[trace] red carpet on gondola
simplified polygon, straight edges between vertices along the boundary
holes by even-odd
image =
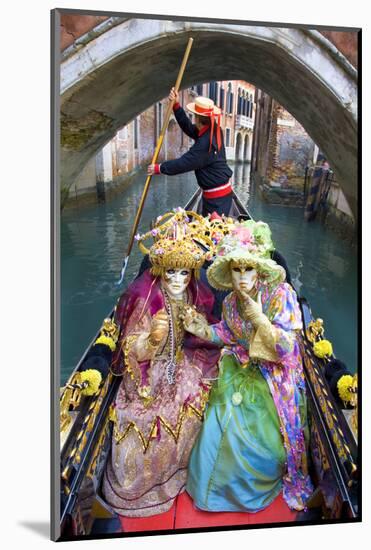
[[[129,518],[121,516],[121,523],[123,532],[135,532],[142,531],[197,528],[203,528],[219,526],[248,525],[266,523],[293,522],[296,518],[296,513],[291,511],[285,503],[281,494],[275,499],[273,503],[264,510],[256,513],[212,512],[207,512],[196,509],[190,496],[185,491],[177,498],[175,503],[171,509],[166,513],[146,518]]]
[[[170,530],[174,529],[176,504],[174,504],[171,509],[167,512],[161,514],[143,518],[131,518],[123,516],[120,516],[121,524],[123,532],[153,531],[162,530]]]

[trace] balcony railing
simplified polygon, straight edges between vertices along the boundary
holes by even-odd
[[[235,124],[237,129],[253,129],[254,123],[253,119],[244,115],[238,114],[240,115],[236,115],[236,124]]]

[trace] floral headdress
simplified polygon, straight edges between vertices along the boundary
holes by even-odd
[[[142,235],[138,234],[135,238],[138,242],[140,250],[145,254],[149,254],[149,258],[152,265],[151,269],[151,273],[156,276],[163,275],[165,270],[172,269],[186,268],[195,270],[195,275],[199,277],[199,272],[206,258],[209,257],[213,244],[208,234],[208,230],[207,221],[195,212],[185,210],[179,207],[175,210],[157,218],[156,222],[152,230]],[[149,250],[144,246],[143,241],[151,237],[155,240]]]
[[[228,290],[233,288],[230,266],[231,260],[241,265],[254,267],[257,271],[260,278],[267,284],[277,284],[285,280],[286,274],[284,269],[271,259],[271,254],[274,249],[269,226],[265,223],[260,221],[256,222],[249,220],[229,226],[229,233],[221,239],[215,248],[214,255],[214,261],[207,271],[207,277],[210,285],[219,290]]]

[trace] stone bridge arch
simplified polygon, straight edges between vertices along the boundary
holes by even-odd
[[[335,47],[317,31],[286,28],[239,25],[223,23],[111,18],[76,42],[62,53],[60,84],[61,94],[61,187],[69,187],[90,158],[113,137],[116,131],[155,102],[165,97],[175,80],[189,35],[195,39],[183,81],[182,88],[213,80],[246,80],[271,95],[298,120],[329,159],[355,215],[357,202],[357,71]]]

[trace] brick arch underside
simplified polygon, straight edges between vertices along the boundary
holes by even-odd
[[[352,210],[356,215],[357,195],[357,126],[352,114],[326,85],[324,78],[313,73],[287,50],[271,42],[240,35],[213,31],[192,33],[195,41],[182,83],[182,88],[213,80],[245,80],[269,94],[287,109],[302,125],[314,141],[326,155],[335,171]],[[175,80],[189,34],[185,32],[179,34],[167,35],[138,46],[111,59],[68,89],[61,97],[61,187],[69,187],[91,157],[113,137],[118,130],[154,103],[166,96]]]

